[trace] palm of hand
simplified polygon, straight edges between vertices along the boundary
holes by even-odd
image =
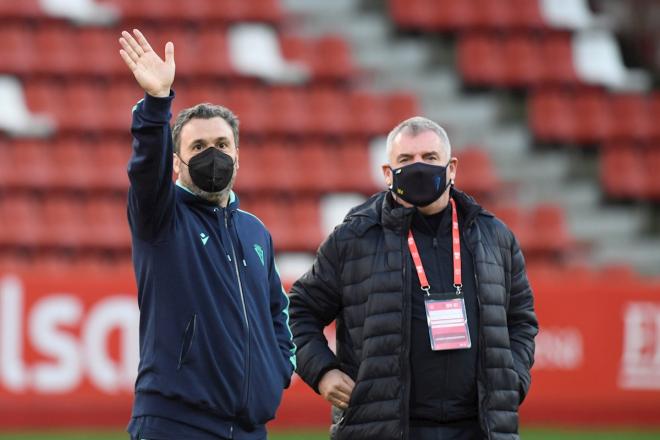
[[[153,50],[149,50],[140,56],[133,73],[140,86],[148,93],[154,95],[164,88],[169,88],[174,79],[175,71],[175,65],[164,62]]]

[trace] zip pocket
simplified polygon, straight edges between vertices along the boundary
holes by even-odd
[[[185,360],[191,349],[195,334],[196,330],[196,321],[197,315],[195,312],[192,316],[188,322],[185,329],[181,346],[177,368],[177,370],[180,370]]]

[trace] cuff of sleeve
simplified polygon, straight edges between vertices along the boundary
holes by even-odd
[[[340,365],[338,364],[333,363],[321,369],[314,382],[312,387],[314,391],[318,394],[320,394],[319,388],[319,384],[325,374],[326,373],[331,370],[335,369],[339,369],[340,371]]]
[[[168,97],[155,97],[146,93],[142,103],[143,112],[144,116],[150,120],[161,121],[169,121],[171,117],[171,103],[175,96],[175,92],[172,88]]]

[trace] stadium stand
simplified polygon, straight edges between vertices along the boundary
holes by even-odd
[[[7,56],[0,60],[0,93],[10,105],[2,107],[0,147],[9,160],[2,164],[0,199],[4,227],[0,241],[2,261],[61,257],[75,265],[94,260],[126,265],[129,249],[123,200],[127,185],[125,169],[130,150],[130,108],[141,97],[114,48],[121,28],[140,26],[159,49],[170,39],[176,44],[177,73],[175,111],[202,101],[222,103],[235,110],[242,122],[241,167],[237,187],[245,208],[258,214],[273,232],[279,252],[314,252],[331,223],[340,219],[348,207],[331,194],[358,194],[346,200],[357,201],[382,187],[372,141],[406,117],[423,112],[423,98],[400,88],[364,87],[380,74],[356,61],[350,35],[339,31],[305,32],[291,25],[302,9],[293,1],[264,0],[244,2],[197,0],[188,3],[116,0],[102,4],[80,0],[76,13],[66,13],[56,1],[1,2],[0,11],[0,45]],[[456,67],[464,97],[470,99],[470,89],[499,89],[526,97],[527,121],[535,141],[543,145],[575,145],[602,150],[599,168],[603,193],[613,199],[656,200],[659,188],[652,166],[657,163],[659,95],[645,93],[643,83],[621,92],[602,87],[626,88],[630,78],[607,31],[596,38],[604,48],[603,62],[611,64],[625,85],[588,76],[580,66],[581,38],[605,19],[592,12],[584,1],[574,0],[559,7],[557,2],[517,0],[391,0],[386,11],[400,33],[438,34],[455,41]],[[562,206],[550,200],[538,206],[516,203],[518,182],[498,169],[500,158],[481,141],[461,143],[460,136],[456,150],[461,163],[459,186],[478,197],[515,228],[531,260],[567,263],[584,250],[579,237],[574,237]]]

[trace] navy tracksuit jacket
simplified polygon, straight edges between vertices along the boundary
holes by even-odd
[[[234,438],[264,438],[266,422],[272,419],[295,368],[295,350],[288,324],[288,300],[275,265],[271,236],[260,220],[253,215],[239,209],[239,201],[233,192],[227,208],[221,208],[200,198],[172,182],[173,146],[170,125],[172,93],[169,98],[155,98],[147,95],[133,109],[133,152],[128,168],[129,181],[128,214],[132,237],[133,262],[137,281],[140,312],[140,359],[132,417],[149,416],[163,417],[198,427],[221,437]]]

